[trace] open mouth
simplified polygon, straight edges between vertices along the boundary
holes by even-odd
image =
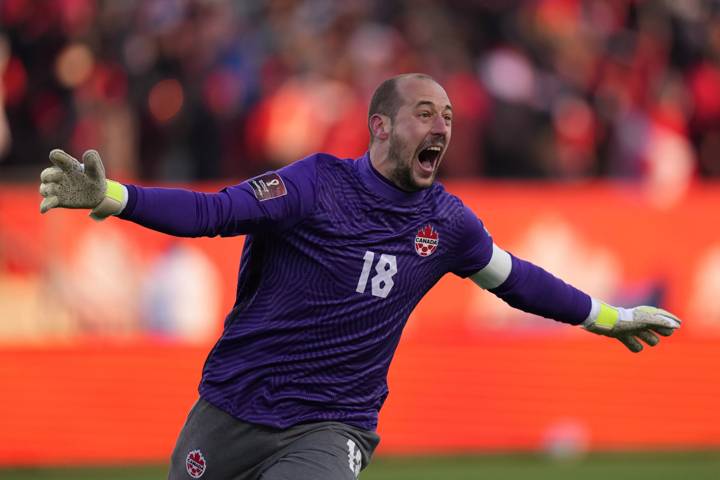
[[[442,147],[438,146],[429,146],[419,152],[418,157],[419,162],[423,170],[429,171],[433,171],[436,164],[437,159],[439,158],[442,151]]]

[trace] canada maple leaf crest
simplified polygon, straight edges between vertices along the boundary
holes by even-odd
[[[193,478],[200,478],[204,473],[206,469],[206,461],[201,451],[199,450],[191,450],[188,454],[186,458],[186,469],[188,474]]]
[[[439,243],[439,233],[429,224],[428,224],[418,230],[416,235],[414,244],[416,253],[422,257],[426,257],[435,252]]]

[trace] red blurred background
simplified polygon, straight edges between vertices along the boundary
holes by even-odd
[[[5,394],[0,397],[0,465],[164,462],[194,398],[202,364],[232,303],[242,239],[173,239],[112,219],[98,225],[79,212],[38,213],[37,178],[52,148],[60,147],[78,155],[86,148],[99,149],[112,179],[213,190],[321,150],[349,157],[361,156],[367,144],[366,109],[372,90],[387,76],[410,71],[428,72],[445,85],[455,110],[453,141],[440,173],[447,186],[477,212],[501,246],[540,265],[598,298],[620,305],[657,304],[681,315],[684,328],[657,348],[632,356],[618,343],[513,310],[469,282],[447,277],[430,293],[410,319],[390,376],[391,394],[381,416],[382,453],[524,450],[691,449],[720,447],[719,387],[720,345],[720,231],[718,226],[720,158],[720,7],[716,1],[490,0],[463,1],[197,0],[5,0],[0,3],[0,379]]]
[[[496,241],[517,255],[531,259],[595,296],[620,305],[660,304],[684,318],[683,329],[658,347],[634,356],[615,340],[594,336],[578,329],[515,311],[471,282],[454,277],[444,278],[425,298],[410,319],[390,375],[390,396],[380,421],[381,453],[404,453],[570,449],[691,449],[720,447],[720,415],[714,407],[720,395],[720,306],[720,244],[715,226],[707,222],[720,208],[720,193],[715,187],[697,186],[672,208],[657,208],[631,184],[583,183],[578,185],[452,182],[447,186],[484,218]],[[4,252],[4,275],[0,276],[0,309],[3,313],[0,350],[0,381],[6,393],[0,400],[5,419],[0,427],[0,464],[35,464],[164,461],[194,399],[203,359],[221,328],[221,317],[232,303],[242,239],[175,239],[112,218],[99,226],[80,212],[54,211],[45,217],[34,215],[38,200],[34,189],[18,188],[0,193],[0,239],[12,247]]]

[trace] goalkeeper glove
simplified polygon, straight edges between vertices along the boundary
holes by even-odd
[[[52,209],[57,207],[79,209],[87,208],[92,209],[90,216],[97,221],[102,220],[111,215],[120,213],[127,202],[127,190],[125,186],[117,182],[106,179],[104,167],[97,151],[88,149],[83,155],[83,164],[60,149],[55,149],[50,152],[49,157],[53,166],[45,169],[41,174],[40,194],[45,197],[41,203],[39,211],[43,214]]]
[[[664,336],[670,336],[681,324],[681,319],[663,309],[649,306],[640,306],[628,309],[611,306],[593,299],[591,313],[582,325],[587,330],[593,333],[618,339],[632,352],[639,352],[644,348],[638,339],[642,340],[650,346],[656,346],[659,342],[658,334]]]

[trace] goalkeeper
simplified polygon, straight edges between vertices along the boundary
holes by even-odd
[[[169,478],[352,480],[366,467],[379,440],[376,431],[378,413],[387,396],[387,372],[407,318],[420,299],[446,272],[469,278],[515,308],[582,328],[592,333],[617,339],[634,353],[643,350],[643,343],[653,346],[680,326],[680,319],[661,309],[645,306],[627,309],[611,306],[576,289],[530,262],[517,258],[498,246],[475,214],[434,180],[452,135],[452,106],[443,87],[424,74],[406,74],[386,80],[375,91],[369,109],[370,150],[356,161],[319,153],[216,193],[124,185],[107,179],[97,151],[85,152],[82,163],[60,150],[50,152],[51,166],[41,173],[42,214],[55,207],[89,209],[96,220],[115,216],[167,234],[186,237],[246,235],[235,303],[225,320],[224,331],[207,357],[199,388],[199,398],[187,418],[172,455]]]

